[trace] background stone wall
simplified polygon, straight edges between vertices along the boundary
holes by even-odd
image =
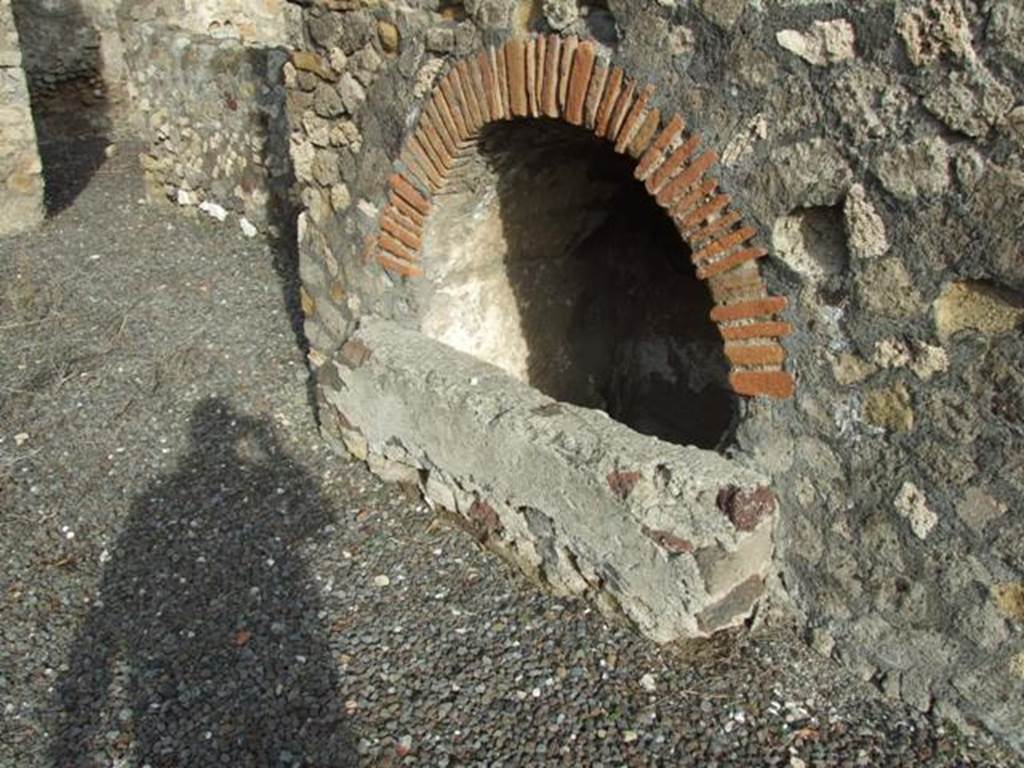
[[[224,222],[229,216],[250,236],[261,230],[280,233],[289,227],[291,172],[287,149],[287,135],[282,68],[289,55],[273,47],[242,45],[238,40],[198,34],[156,21],[139,21],[125,27],[134,111],[150,150],[141,158],[151,199],[172,201],[191,210],[200,210]]]
[[[28,90],[10,0],[0,0],[0,235],[33,226],[43,218],[43,182]]]
[[[633,76],[659,85],[652,101],[665,112],[681,110],[707,145],[718,148],[721,186],[758,227],[771,256],[761,264],[772,292],[790,296],[789,366],[798,379],[797,396],[790,402],[745,401],[733,455],[771,476],[781,500],[777,561],[780,595],[806,622],[809,641],[892,695],[966,725],[980,722],[1020,749],[1024,704],[1024,379],[1024,265],[1020,214],[1024,195],[1024,10],[1015,0],[877,0],[859,3],[714,0],[676,4],[612,0],[607,8],[548,0],[540,9],[492,0],[461,4],[317,2],[305,10],[306,55],[297,55],[287,70],[292,155],[305,209],[299,218],[300,257],[311,362],[323,366],[366,312],[418,323],[415,291],[364,260],[364,245],[386,200],[386,181],[421,100],[451,59],[514,34],[554,30],[593,37]]]
[[[122,0],[12,0],[19,28],[26,72],[33,95],[37,99],[54,95],[69,83],[76,83],[83,92],[91,92],[94,98],[105,96],[108,91],[118,95],[124,80],[123,50],[117,24],[117,10]]]

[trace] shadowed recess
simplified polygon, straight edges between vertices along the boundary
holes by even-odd
[[[728,366],[716,327],[708,318],[713,305],[706,287],[696,277],[689,250],[668,218],[632,174],[633,163],[587,132],[551,119],[495,123],[485,128],[472,171],[463,171],[449,192],[439,195],[424,237],[424,333],[492,363],[556,399],[601,410],[635,430],[676,443],[721,449],[729,440],[738,410],[738,398],[728,387]]]

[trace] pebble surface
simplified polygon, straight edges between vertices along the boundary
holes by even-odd
[[[0,766],[539,766],[933,766],[1011,765],[997,749],[881,696],[805,646],[784,622],[694,646],[658,648],[622,627],[609,625],[583,602],[545,595],[399,487],[382,484],[360,465],[331,455],[317,434],[294,316],[295,270],[261,240],[245,238],[237,225],[145,203],[132,146],[102,163],[73,203],[31,234],[0,240],[0,685]]]

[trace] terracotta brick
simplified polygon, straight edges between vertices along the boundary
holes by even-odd
[[[458,155],[464,154],[466,149],[474,144],[473,140],[467,137],[463,127],[461,130],[441,90],[435,92],[436,99],[432,103],[439,119],[434,121],[436,126],[444,128],[452,145]]]
[[[428,118],[424,114],[420,120],[414,134],[418,139],[421,146],[427,153],[434,166],[440,173],[442,177],[446,177],[451,167],[452,159],[434,130]]]
[[[524,117],[528,115],[528,101],[526,89],[526,64],[525,60],[526,48],[524,41],[519,39],[511,39],[505,45],[505,54],[507,69],[509,96],[512,117]]]
[[[658,195],[678,170],[698,148],[700,140],[699,134],[693,134],[670,154],[664,161],[646,180],[645,185],[649,193]]]
[[[435,105],[431,102],[427,106],[420,118],[420,122],[432,143],[440,143],[443,153],[448,159],[449,167],[453,166],[455,162],[461,155],[460,147],[455,143],[440,117]]]
[[[730,195],[724,194],[719,194],[681,219],[682,226],[686,228],[692,228],[720,211],[728,205],[731,199]]]
[[[573,125],[581,125],[583,121],[583,112],[594,64],[596,57],[596,50],[594,44],[589,41],[583,41],[577,47],[569,78],[569,86],[566,98],[565,119]]]
[[[547,39],[546,35],[536,38],[534,59],[535,73],[535,80],[534,97],[531,103],[532,114],[539,117],[544,115],[543,104],[543,95]]]
[[[785,359],[785,350],[778,344],[764,344],[750,345],[727,343],[724,347],[725,356],[732,365],[759,366],[781,365]]]
[[[399,241],[383,231],[378,237],[378,243],[380,248],[395,257],[411,262],[418,260],[418,253],[409,249]]]
[[[671,554],[684,554],[692,552],[694,548],[693,543],[674,534],[669,531],[658,529],[652,529],[645,525],[641,525],[641,532],[649,538],[653,540],[656,544]]]
[[[464,58],[455,63],[454,71],[455,79],[459,86],[459,92],[462,96],[462,103],[465,108],[464,114],[468,113],[470,119],[469,126],[475,135],[483,125],[484,120],[479,107],[473,87],[471,75],[468,70],[468,63]]]
[[[547,37],[545,52],[544,74],[542,80],[542,87],[541,102],[543,114],[552,118],[559,117],[558,102],[559,68],[562,49],[561,38],[555,34]]]
[[[421,228],[425,222],[425,218],[423,214],[407,201],[400,197],[392,190],[389,194],[389,200],[397,209],[402,215],[414,224]]]
[[[476,135],[476,127],[462,88],[461,76],[454,65],[445,76],[445,80],[449,85],[449,90],[446,94],[453,117],[457,114],[461,120],[465,130],[464,136],[468,138]]]
[[[767,317],[782,311],[788,305],[788,300],[784,297],[777,297],[773,296],[751,301],[747,301],[723,306],[715,306],[710,313],[710,318],[716,322],[725,322],[758,317]]]
[[[795,382],[792,376],[784,371],[737,371],[729,374],[729,382],[733,390],[738,394],[748,396],[767,396],[782,399],[787,399],[793,396],[795,389]]]
[[[714,193],[717,188],[718,183],[716,179],[704,179],[697,187],[679,197],[677,197],[671,202],[670,212],[674,220],[678,220],[698,205],[710,195]]]
[[[750,226],[745,226],[728,233],[697,251],[692,256],[692,261],[696,264],[708,261],[716,256],[725,252],[734,246],[739,245],[749,240],[756,235],[756,229]]]
[[[399,174],[392,174],[389,181],[391,187],[397,195],[408,203],[417,211],[425,217],[430,211],[430,202],[404,178]]]
[[[609,134],[608,139],[615,139],[615,151],[623,154],[632,140],[644,117],[648,102],[654,91],[654,86],[649,84],[643,88],[626,117],[621,128],[615,136]]]
[[[465,141],[472,135],[466,120],[459,105],[459,100],[456,95],[456,90],[451,77],[447,76],[440,82],[440,92],[442,96],[442,101],[445,110],[455,126],[457,136],[460,141]]]
[[[644,120],[636,131],[627,148],[628,155],[638,159],[647,149],[654,137],[658,129],[660,122],[660,110],[655,108],[648,111]]]
[[[698,279],[706,279],[734,268],[741,264],[761,258],[767,255],[767,251],[759,247],[754,247],[737,251],[719,260],[700,266],[697,271]]]
[[[636,82],[630,79],[626,79],[612,112],[604,137],[611,141],[615,141],[619,133],[627,114],[632,106],[636,90]]]
[[[391,213],[393,209],[388,206],[381,214],[379,221],[381,230],[399,241],[416,254],[422,246],[420,235],[408,228],[408,224],[401,221],[400,215]]]
[[[615,67],[610,70],[604,93],[597,111],[595,126],[595,134],[599,137],[605,137],[614,109],[621,91],[624,71],[619,67]]]
[[[717,155],[712,149],[701,154],[697,159],[678,174],[658,193],[657,198],[659,204],[670,205],[691,187],[699,181],[703,175],[717,160]],[[673,216],[682,217],[686,212],[678,207],[673,207]]]
[[[727,229],[741,220],[742,214],[738,211],[732,210],[714,219],[708,224],[702,228],[695,230],[691,228],[681,229],[681,233],[688,241],[692,247],[697,247],[706,240],[722,231]]]
[[[485,125],[491,121],[489,99],[484,87],[483,80],[483,76],[479,64],[479,56],[464,59],[466,74],[473,90],[471,94],[474,99],[480,115],[481,125]]]
[[[379,264],[387,270],[406,277],[417,277],[423,274],[422,269],[418,266],[393,257],[384,252],[379,252],[376,257]]]
[[[737,301],[756,300],[767,296],[763,281],[757,268],[753,263],[743,263],[732,270],[709,277],[708,284],[715,302],[721,303]]]
[[[598,109],[601,102],[608,76],[609,71],[607,66],[598,61],[595,65],[591,78],[584,104],[583,126],[591,130],[595,129]]]
[[[635,178],[642,181],[646,180],[660,165],[666,148],[676,140],[685,128],[685,119],[680,115],[675,113],[659,135],[643,154],[638,163],[634,172]]]
[[[485,107],[485,111],[488,122],[500,119],[500,105],[496,105],[495,76],[487,50],[481,50],[475,58],[475,67],[480,77],[482,93],[482,102]]]
[[[536,117],[540,114],[537,108],[538,102],[537,73],[537,38],[532,37],[526,41],[526,56],[525,63],[527,106],[529,116]]]
[[[573,62],[579,42],[577,37],[569,36],[562,41],[562,53],[559,66],[558,85],[558,105],[560,114],[564,116],[566,112],[567,96],[570,83],[570,73],[573,66]]]
[[[509,91],[507,63],[505,52],[505,48],[502,47],[494,50],[495,70],[497,74],[497,84],[499,97],[501,98],[503,119],[510,119],[513,117],[511,109],[511,101]]]
[[[423,227],[410,217],[406,213],[393,199],[389,199],[389,201],[381,215],[386,215],[395,221],[400,226],[408,232],[413,233],[418,237],[422,237]]]
[[[412,148],[411,142],[407,141],[399,155],[399,163],[405,170],[407,179],[415,186],[422,190],[433,192],[433,186],[430,180],[430,177],[424,168],[424,161],[416,155]]]
[[[418,162],[420,167],[425,173],[427,177],[429,187],[432,193],[437,191],[443,186],[445,174],[442,169],[438,168],[435,163],[431,158],[429,152],[421,142],[420,137],[417,133],[413,133],[409,138],[407,144],[409,149]]]
[[[750,339],[762,339],[777,338],[789,335],[793,330],[791,324],[781,321],[770,321],[743,325],[729,326],[720,326],[719,331],[725,341],[736,341]]]

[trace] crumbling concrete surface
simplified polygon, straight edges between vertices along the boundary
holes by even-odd
[[[322,418],[332,419],[349,451],[368,460],[370,468],[383,478],[418,484],[433,503],[458,513],[480,539],[562,594],[589,594],[606,613],[625,616],[645,634],[660,642],[705,635],[743,622],[753,611],[770,569],[776,502],[763,476],[709,451],[670,444],[638,434],[597,411],[557,402],[490,365],[387,321],[366,317],[334,361],[335,385],[323,388],[326,404]]]

